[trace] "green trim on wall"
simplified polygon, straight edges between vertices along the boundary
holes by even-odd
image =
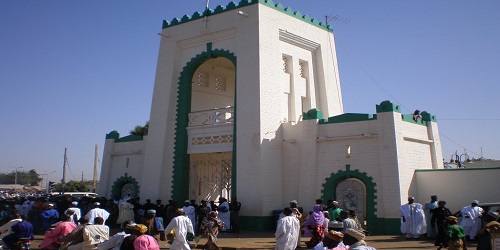
[[[376,218],[373,226],[377,229],[376,231],[372,233],[371,231],[369,232],[373,235],[400,235],[401,233],[400,229],[401,223],[401,219],[399,218]]]
[[[308,111],[303,113],[303,120],[310,120],[319,119],[323,119],[323,112],[318,109],[314,108],[315,109],[311,109]]]
[[[119,132],[118,132],[115,130],[111,131],[110,133],[106,134],[105,140],[106,139],[112,139],[116,140],[119,139]]]
[[[401,110],[399,105],[394,104],[388,100],[384,100],[386,101],[382,101],[379,105],[376,105],[376,111],[377,113],[390,112],[396,112],[401,113]]]
[[[402,121],[411,123],[420,125],[427,126],[427,122],[420,118],[415,121],[413,118],[413,114],[401,114],[401,117]]]
[[[118,178],[113,184],[111,190],[111,197],[114,198],[115,198],[120,195],[121,191],[121,188],[126,184],[131,183],[134,185],[136,197],[139,197],[139,185],[136,179],[132,177],[127,175],[127,173],[125,173],[125,175],[121,177]]]
[[[141,141],[143,140],[143,136],[134,135],[130,135],[120,138],[120,134],[115,130],[107,134],[106,135],[106,139],[114,139],[115,144],[116,143],[127,142],[137,141]]]
[[[482,170],[480,171],[487,170],[499,170],[500,168],[500,167],[483,168],[479,168],[473,167],[475,168],[463,168],[445,169],[415,169],[415,172],[426,172],[443,171],[471,171]]]
[[[115,140],[116,143],[127,142],[137,141],[141,141],[143,140],[143,136],[133,135],[130,135],[123,137]]]
[[[238,3],[232,2],[225,6],[218,5],[215,9],[206,9],[203,13],[199,12],[195,12],[192,16],[184,15],[181,19],[175,18],[170,21],[163,20],[162,29],[164,29],[199,19],[205,18],[205,16],[210,16],[219,14],[234,10],[259,3],[272,8],[283,13],[296,18],[307,23],[320,28],[327,31],[332,32],[331,26],[325,24],[321,22],[306,15],[302,15],[299,11],[294,11],[290,8],[286,8],[280,4],[276,4],[271,0],[243,0]]]
[[[366,218],[368,229],[371,233],[378,234],[386,230],[385,228],[379,228],[377,224],[376,207],[377,201],[376,203],[377,198],[376,194],[377,192],[376,188],[376,184],[373,180],[373,178],[368,176],[365,172],[362,173],[357,170],[351,170],[351,167],[348,163],[346,166],[346,170],[340,170],[336,173],[332,173],[329,177],[325,179],[325,183],[323,184],[322,197],[323,200],[336,200],[335,193],[336,187],[340,182],[350,178],[354,178],[359,180],[365,185],[366,189]]]
[[[255,216],[240,216],[240,227],[246,231],[272,231],[276,229],[276,224],[277,222],[273,216],[261,216],[263,217]]]
[[[180,204],[189,198],[189,155],[187,154],[188,142],[188,137],[186,128],[188,127],[188,116],[191,111],[192,85],[192,78],[197,68],[207,60],[219,57],[224,57],[230,60],[235,67],[236,73],[236,57],[233,53],[226,50],[212,49],[212,43],[207,43],[207,51],[201,53],[192,58],[184,67],[178,79],[178,88],[176,118],[174,142],[174,154],[172,179],[172,191],[171,196],[173,200]],[[233,134],[233,143],[232,190],[235,196],[236,184],[236,156],[235,143],[236,134]],[[236,131],[236,115],[233,124],[233,131]],[[235,111],[236,114],[236,106]]]
[[[351,113],[346,113],[344,114],[343,114],[331,117],[325,120],[320,120],[320,124],[343,123],[350,122],[368,121],[377,119],[376,115],[369,114]]]
[[[432,115],[426,111],[423,111],[421,112],[422,120],[430,122],[436,122],[436,116]]]

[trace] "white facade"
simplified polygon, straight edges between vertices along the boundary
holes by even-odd
[[[356,202],[352,201],[348,206],[362,211],[370,226],[378,226],[380,232],[392,232],[399,221],[398,208],[415,189],[412,185],[414,171],[420,169],[442,169],[442,156],[437,125],[434,118],[429,114],[416,122],[401,114],[398,106],[387,101],[379,104],[375,115],[344,114],[333,34],[330,29],[314,20],[268,1],[253,0],[214,9],[208,17],[199,14],[165,23],[162,31],[148,135],[139,141],[122,140],[116,133],[108,134],[104,152],[99,194],[107,196],[123,194],[123,186],[135,185],[137,195],[142,199],[172,199],[179,202],[189,199],[209,198],[215,200],[219,195],[237,199],[244,204],[240,213],[243,227],[265,230],[272,222],[271,211],[285,207],[290,200],[298,200],[301,205],[310,210],[316,198],[341,200],[342,192],[350,192],[343,181],[351,180],[358,188]]]

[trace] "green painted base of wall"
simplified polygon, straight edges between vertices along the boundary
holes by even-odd
[[[247,231],[274,231],[276,228],[276,219],[272,216],[263,217],[251,216],[241,216],[240,221],[242,230]],[[401,223],[399,218],[393,218],[385,219],[377,218],[374,223],[368,226],[368,230],[371,235],[400,235],[400,223]]]
[[[240,216],[240,223],[242,230],[249,231],[274,231],[276,228],[276,219],[271,216],[264,217],[250,216]]]
[[[375,225],[368,225],[369,231],[371,235],[400,235],[401,233],[400,231],[401,219],[397,218],[377,218],[373,224]]]

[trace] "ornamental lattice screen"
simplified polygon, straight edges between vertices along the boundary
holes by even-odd
[[[359,180],[354,178],[350,178],[340,182],[336,188],[336,198],[340,205],[343,210],[355,210],[359,221],[362,225],[365,219],[366,207],[366,188],[364,184]]]
[[[222,196],[229,200],[231,189],[232,158],[224,158],[222,159],[217,159],[195,160],[190,161],[190,199],[195,199],[198,203],[202,199],[206,199],[209,201],[213,200],[217,202],[218,198]]]

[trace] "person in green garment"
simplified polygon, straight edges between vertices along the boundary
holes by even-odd
[[[445,218],[448,225],[447,235],[448,239],[448,249],[451,250],[465,250],[467,249],[466,245],[465,234],[464,228],[459,225],[458,226],[458,221],[457,217],[453,216],[449,216]],[[441,247],[437,248],[441,250]]]
[[[342,211],[342,210],[339,205],[339,202],[335,201],[332,201],[329,205],[328,211],[332,220],[341,221],[339,217],[339,216]]]

